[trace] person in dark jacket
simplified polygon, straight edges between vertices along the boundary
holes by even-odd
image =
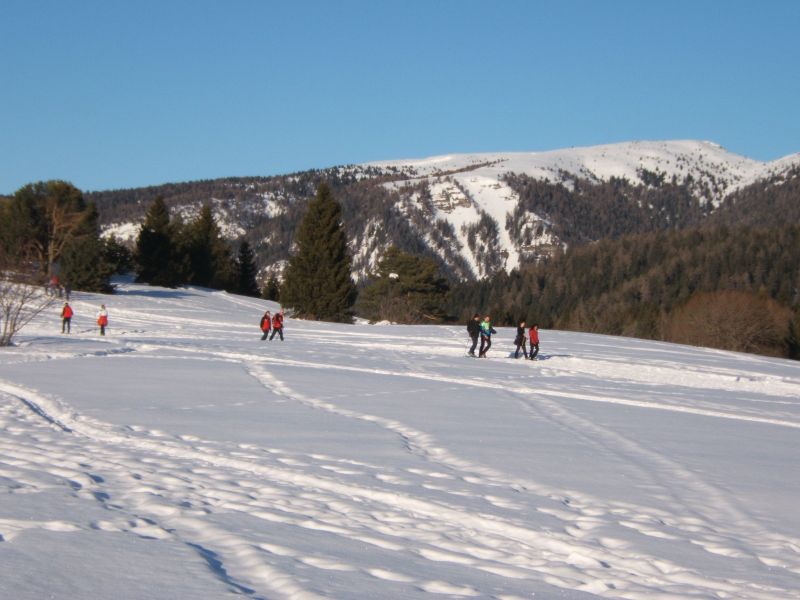
[[[475,313],[472,319],[469,320],[467,324],[467,332],[472,341],[468,354],[473,357],[475,356],[475,350],[477,346],[481,328],[479,313]]]
[[[538,354],[539,350],[539,345],[538,324],[534,323],[531,327],[529,331],[530,349],[530,354],[529,356],[530,360],[534,360]]]
[[[487,358],[486,354],[491,346],[491,335],[497,332],[491,325],[491,318],[487,314],[481,324],[481,330],[480,334],[481,340],[479,354],[479,358]]]
[[[514,357],[516,359],[520,358],[519,357],[520,350],[521,348],[525,359],[528,360],[528,354],[526,344],[526,324],[524,320],[521,320],[517,328],[515,340],[514,342],[516,346]]]
[[[277,333],[282,341],[284,340],[283,331],[283,310],[280,311],[273,316],[272,323],[272,333],[269,339],[272,340]]]
[[[262,330],[263,334],[261,338],[262,341],[267,340],[271,327],[271,323],[272,319],[270,311],[266,311],[262,317],[260,323],[260,329]]]

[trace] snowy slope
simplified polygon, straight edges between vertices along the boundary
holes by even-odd
[[[286,341],[260,342],[257,323],[268,302],[194,289],[164,290],[125,283],[116,296],[76,294],[72,335],[60,335],[56,308],[23,331],[17,347],[0,350],[0,599],[153,599],[460,598],[671,598],[800,599],[800,363],[644,341],[552,331],[542,332],[542,361],[510,360],[512,331],[501,328],[488,360],[466,359],[463,327],[350,326],[287,320]],[[92,317],[102,301],[110,307],[109,335],[99,338]]]

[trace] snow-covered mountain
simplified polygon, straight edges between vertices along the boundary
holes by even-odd
[[[800,363],[655,342],[558,331],[542,331],[539,362],[509,359],[515,331],[500,327],[487,361],[467,358],[464,327],[348,325],[286,320],[286,341],[260,342],[259,316],[274,303],[195,288],[164,289],[121,282],[116,295],[74,294],[72,334],[61,335],[58,307],[38,317],[17,339],[17,346],[0,350],[0,597],[4,600],[223,600],[227,599],[316,600],[475,598],[502,600],[679,599],[783,600],[800,599]],[[106,337],[99,337],[94,314],[103,302],[111,319]]]
[[[500,250],[507,257],[503,264],[506,270],[516,268],[522,261],[526,249],[509,235],[506,220],[519,200],[518,193],[503,180],[508,174],[523,174],[533,179],[558,183],[575,177],[595,182],[606,182],[613,178],[625,179],[636,185],[648,185],[647,174],[681,182],[690,179],[694,182],[692,188],[698,201],[716,206],[729,194],[748,185],[786,171],[800,164],[800,153],[773,162],[765,163],[734,154],[711,142],[691,141],[674,141],[654,142],[638,141],[634,142],[540,152],[469,154],[448,155],[415,160],[376,162],[369,165],[386,172],[396,171],[428,184],[435,208],[434,217],[452,224],[462,248],[462,254],[477,275],[485,274],[474,253],[467,252],[466,226],[477,223],[483,215],[489,215],[498,226]],[[539,231],[533,242],[534,246],[558,244],[559,240],[550,234],[546,215],[529,214],[530,229]]]
[[[415,160],[405,160],[369,163],[377,168],[405,170],[421,176],[436,176],[448,172],[465,171],[496,180],[508,173],[521,173],[536,179],[562,181],[565,173],[596,181],[608,181],[611,177],[624,178],[635,183],[645,183],[641,176],[641,170],[665,174],[669,180],[674,176],[681,180],[688,176],[709,183],[717,195],[712,200],[792,165],[800,164],[800,154],[795,154],[773,162],[763,163],[730,152],[712,142],[686,140],[682,141],[640,141],[540,152],[493,153],[448,155]]]
[[[551,216],[527,208],[508,179],[513,174],[573,189],[578,180],[583,186],[623,179],[633,186],[655,187],[672,181],[685,187],[707,214],[713,212],[728,195],[749,185],[790,172],[800,166],[800,153],[766,163],[736,155],[711,142],[690,141],[641,141],[541,152],[461,154],[415,159],[375,162],[277,178],[222,180],[218,188],[198,194],[176,194],[172,200],[173,209],[187,219],[197,212],[202,202],[211,202],[217,219],[231,239],[245,235],[260,254],[264,268],[270,269],[284,262],[289,252],[288,238],[281,233],[293,228],[301,213],[292,209],[313,193],[315,182],[322,178],[332,178],[339,182],[335,193],[347,210],[356,275],[363,276],[377,261],[388,245],[395,244],[417,250],[423,248],[437,256],[457,278],[482,278],[499,269],[510,270],[567,243],[555,230]],[[130,238],[138,231],[128,215],[123,218],[110,214],[104,220],[107,232]],[[375,181],[374,187],[366,193],[362,186]],[[571,225],[559,223],[562,229]],[[628,199],[634,204],[642,200]]]

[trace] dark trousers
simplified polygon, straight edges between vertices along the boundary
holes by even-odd
[[[272,333],[269,339],[272,340],[275,336],[277,333],[280,337],[280,340],[283,341],[284,339],[282,331],[282,328],[273,328]]]
[[[70,317],[66,317],[62,319],[62,333],[70,333],[71,318]]]
[[[537,355],[539,351],[539,344],[537,344],[531,343],[530,355],[530,359],[533,360]]]
[[[263,330],[263,334],[261,338],[262,341],[267,339],[270,332],[269,328],[265,330]]]
[[[522,349],[525,358],[526,360],[528,358],[528,354],[525,340],[523,339],[521,342],[516,345],[515,356],[514,354],[515,359],[519,357],[520,349]]]
[[[479,357],[485,357],[486,353],[491,347],[491,337],[482,335],[481,338]]]
[[[474,356],[475,350],[478,344],[478,340],[479,336],[475,335],[476,336],[471,336],[472,343],[470,348],[468,352],[469,354]]]

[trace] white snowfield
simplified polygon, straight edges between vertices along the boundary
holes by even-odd
[[[464,327],[339,325],[286,319],[286,341],[260,341],[259,318],[273,303],[191,288],[170,290],[123,283],[115,296],[74,294],[73,334],[61,336],[58,306],[25,329],[16,347],[0,350],[0,597],[4,600],[79,599],[387,599],[486,598],[765,599],[800,598],[800,363],[637,340],[543,330],[540,361],[509,359],[514,332],[500,327],[488,360],[469,359]],[[100,337],[93,317],[101,302],[109,307],[108,336]]]

